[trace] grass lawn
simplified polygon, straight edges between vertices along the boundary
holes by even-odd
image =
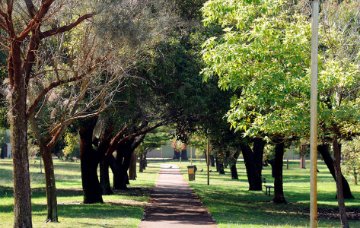
[[[31,160],[30,162],[32,197],[33,223],[34,227],[127,227],[137,227],[139,224],[143,215],[144,206],[149,198],[149,189],[153,187],[159,170],[159,164],[150,164],[144,173],[138,173],[138,177],[136,181],[130,181],[130,191],[122,191],[110,196],[103,196],[105,203],[101,204],[85,205],[81,203],[83,198],[81,187],[80,166],[79,162],[66,162],[55,159],[55,169],[56,181],[58,192],[58,203],[59,223],[44,223],[46,216],[46,201],[44,188],[45,184],[44,174],[40,174],[39,164],[39,160]],[[13,223],[12,160],[0,160],[0,227],[12,227]]]
[[[204,203],[220,227],[309,227],[309,196],[310,188],[309,169],[299,169],[299,162],[291,162],[288,171],[284,165],[284,190],[286,199],[289,203],[285,205],[276,205],[271,202],[272,197],[264,194],[264,192],[249,192],[245,168],[243,162],[238,162],[239,180],[231,180],[230,171],[226,169],[226,175],[219,175],[216,171],[215,167],[211,167],[210,186],[207,186],[207,175],[205,162],[194,162],[198,169],[195,181],[189,182],[192,187]],[[337,202],[335,198],[336,190],[335,183],[325,165],[321,161],[319,165],[318,182],[318,205],[320,214],[319,219],[319,227],[340,227],[339,219],[327,216],[337,214]],[[355,200],[346,200],[346,205],[349,209],[356,210],[359,214],[360,208],[360,186],[355,186],[350,178],[348,178]],[[269,184],[274,182],[271,176],[271,167],[264,167],[263,174]],[[174,163],[180,166],[186,180],[188,179],[186,166],[190,164],[188,162]],[[350,220],[350,227],[360,227],[360,220]]]

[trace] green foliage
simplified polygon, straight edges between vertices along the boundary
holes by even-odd
[[[310,23],[307,16],[297,11],[291,1],[281,0],[248,1],[210,0],[204,5],[203,12],[205,25],[210,26],[214,24],[222,27],[223,33],[210,38],[203,44],[203,56],[206,66],[202,72],[206,81],[215,76],[219,78],[218,84],[221,89],[234,91],[235,94],[231,100],[231,108],[227,114],[228,120],[237,131],[244,131],[248,136],[269,135],[296,136],[307,137],[309,130],[309,98],[310,84],[309,80],[310,44]],[[337,134],[344,138],[359,132],[359,123],[360,115],[358,98],[360,77],[358,56],[359,50],[354,37],[354,27],[359,28],[359,16],[353,11],[355,3],[351,1],[342,3],[335,11],[329,6],[338,5],[333,2],[323,9],[324,15],[322,21],[324,29],[320,42],[321,51],[319,56],[322,63],[319,67],[319,119],[322,137]],[[335,23],[334,16],[338,13],[343,15],[342,20]],[[349,51],[348,44],[356,51]],[[345,21],[350,18],[355,20]]]
[[[343,155],[343,159],[342,166],[343,164],[343,169],[345,173],[354,177],[355,181],[357,181],[357,178],[360,172],[360,137],[357,137],[351,141],[346,141],[341,145],[343,145],[342,150]]]
[[[65,145],[64,150],[63,148],[63,153],[66,159],[70,159],[73,157],[79,157],[80,155],[79,134],[75,133],[66,132],[64,137]]]
[[[302,130],[305,115],[300,118],[293,113],[303,113],[303,105],[295,95],[295,91],[305,91],[307,68],[303,68],[309,63],[309,40],[310,28],[305,17],[297,14],[289,15],[282,1],[256,1],[252,2],[244,1],[224,1],[208,1],[203,10],[206,24],[217,23],[223,27],[224,35],[210,38],[204,44],[203,58],[207,65],[203,72],[205,79],[215,75],[219,76],[219,87],[223,89],[240,90],[240,96],[233,96],[231,109],[228,114],[228,119],[237,130],[244,130],[247,135],[256,135],[263,131],[270,134],[283,133],[291,134]]]

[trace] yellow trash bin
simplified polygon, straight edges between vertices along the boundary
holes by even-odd
[[[195,180],[196,166],[192,165],[193,166],[187,166],[188,170],[188,173],[189,181],[193,181]]]

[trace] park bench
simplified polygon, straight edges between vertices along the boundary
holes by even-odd
[[[266,178],[263,178],[263,181],[265,189],[265,194],[270,196],[271,194],[271,189],[275,187],[274,186],[270,184],[267,184],[266,182]]]

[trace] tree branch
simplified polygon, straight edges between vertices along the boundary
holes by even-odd
[[[106,157],[111,155],[116,149],[118,145],[123,143],[128,140],[130,140],[138,136],[143,135],[163,125],[167,121],[162,121],[158,123],[151,127],[148,127],[142,130],[129,135],[122,138],[123,134],[127,127],[126,125],[120,132],[118,132],[116,136],[114,136],[106,153]]]
[[[32,1],[33,0],[24,0],[27,7],[29,13],[31,17],[34,17],[36,13],[36,10],[34,5]]]
[[[43,0],[39,10],[38,11],[33,17],[28,24],[25,29],[21,32],[17,38],[18,41],[20,41],[24,40],[33,29],[40,24],[43,18],[47,13],[48,12],[50,7],[54,1],[55,0]]]
[[[63,84],[77,81],[81,80],[85,75],[83,73],[82,75],[73,77],[65,80],[60,80],[50,83],[50,85],[42,90],[34,101],[32,105],[30,107],[27,112],[27,117],[28,117],[32,114],[39,103],[48,92],[54,88]]]
[[[92,13],[88,14],[86,14],[78,18],[76,21],[64,26],[52,29],[41,33],[40,35],[40,39],[42,39],[51,36],[61,33],[63,33],[70,30],[75,27],[82,22],[87,19],[93,17],[94,14]]]

